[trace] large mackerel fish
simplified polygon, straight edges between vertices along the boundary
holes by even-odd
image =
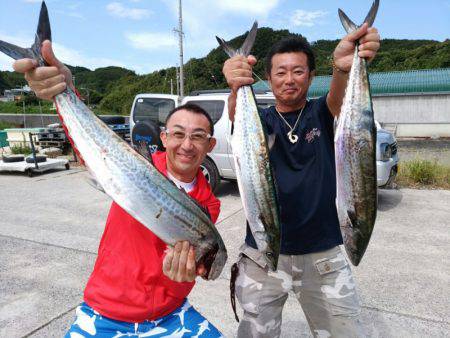
[[[254,94],[251,86],[242,86],[237,93],[237,101],[234,122],[234,129],[231,142],[238,185],[246,217],[258,248],[263,255],[270,268],[275,271],[277,267],[278,258],[280,250],[280,221],[274,181],[269,160],[269,146],[258,111]],[[216,37],[220,45],[230,57],[237,55],[248,56],[255,40],[257,29],[256,21],[247,36],[241,48],[237,50],[232,49],[223,39]]]
[[[358,266],[366,250],[373,230],[376,217],[377,205],[376,158],[376,131],[366,60],[358,56],[358,43],[354,55],[345,95],[335,133],[335,149],[337,192],[336,203],[340,226],[346,251],[353,265]],[[343,11],[339,10],[339,17],[348,34],[359,28],[347,16]],[[373,23],[379,6],[379,1],[375,0],[365,20],[371,27]]]
[[[59,114],[65,125],[71,138],[91,173],[110,197],[125,210],[169,245],[173,245],[180,240],[186,240],[196,247],[196,262],[204,265],[207,271],[206,279],[216,279],[220,274],[227,259],[227,253],[222,239],[211,220],[193,200],[162,175],[150,162],[133,149],[90,111],[70,88],[54,98]],[[29,58],[36,59],[42,67],[45,64],[40,52],[41,43],[46,39],[51,40],[51,30],[46,6],[43,1],[35,41],[31,48],[25,49],[0,41],[0,50],[14,59]]]

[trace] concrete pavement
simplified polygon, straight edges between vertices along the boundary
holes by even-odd
[[[0,337],[61,337],[73,321],[75,307],[81,302],[83,289],[95,261],[97,248],[111,199],[86,184],[83,172],[77,168],[69,171],[57,171],[32,178],[14,174],[0,175]],[[439,337],[450,336],[450,275],[448,265],[450,257],[450,190],[380,190],[378,219],[370,245],[360,266],[353,268],[363,306],[363,318],[368,335],[374,337]],[[244,217],[236,185],[227,181],[220,186],[218,194],[222,202],[222,212],[217,226],[223,237],[231,258],[219,280],[208,282],[199,280],[190,297],[191,303],[222,331],[226,337],[234,337],[237,327],[229,301],[229,268],[236,258],[244,235]],[[294,297],[289,297],[283,314],[282,337],[310,337],[304,316]]]

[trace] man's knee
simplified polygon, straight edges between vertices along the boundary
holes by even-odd
[[[275,317],[269,318],[260,314],[249,313],[244,311],[244,315],[239,324],[238,331],[238,338],[246,338],[250,337],[255,338],[272,338],[279,337],[281,332],[281,317]]]

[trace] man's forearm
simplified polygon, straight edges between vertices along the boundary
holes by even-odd
[[[236,92],[232,91],[231,91],[228,97],[228,110],[229,118],[231,122],[234,122],[234,117],[236,106],[237,95]]]
[[[333,70],[332,80],[330,86],[330,90],[327,97],[327,104],[330,111],[332,115],[336,117],[339,116],[344,97],[348,79],[348,73],[334,69]]]

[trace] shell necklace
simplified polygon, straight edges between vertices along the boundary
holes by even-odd
[[[292,144],[295,144],[298,140],[298,135],[295,135],[294,133],[304,109],[306,105],[306,103],[302,108],[293,127],[292,127],[277,109],[275,106],[275,109],[276,111],[280,117],[285,123],[288,127],[290,129],[288,133],[286,134],[289,140]]]

